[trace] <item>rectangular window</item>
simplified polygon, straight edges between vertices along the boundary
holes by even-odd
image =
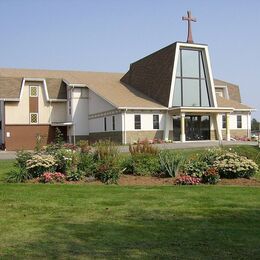
[[[237,115],[237,128],[242,128],[242,116],[241,115]]]
[[[30,86],[30,97],[38,97],[38,86]]]
[[[222,128],[225,129],[226,127],[226,115],[222,115]]]
[[[38,113],[30,113],[30,124],[37,124],[38,122]]]
[[[159,115],[153,115],[153,129],[159,129]]]
[[[134,117],[135,129],[141,129],[141,115],[135,115]]]
[[[112,130],[115,131],[115,116],[112,116]]]
[[[104,117],[104,131],[107,131],[107,119],[108,118]]]

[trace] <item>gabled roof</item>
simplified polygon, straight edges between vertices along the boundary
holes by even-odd
[[[145,94],[149,97],[155,100],[165,106],[168,107],[171,85],[175,53],[176,47],[176,42],[166,47],[131,64],[128,72],[121,78],[121,82],[131,86]]]
[[[117,107],[125,107],[134,108],[138,107],[149,108],[164,109],[165,107],[156,101],[137,90],[120,82],[123,75],[122,73],[87,72],[79,71],[42,70],[22,69],[10,69],[0,68],[0,99],[10,99],[19,98],[19,96],[23,78],[33,78],[46,79],[49,96],[52,99],[62,99],[66,98],[66,82],[70,84],[83,84],[112,104]]]

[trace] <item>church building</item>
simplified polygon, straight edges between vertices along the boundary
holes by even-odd
[[[53,141],[55,129],[59,127],[67,141],[73,143],[83,139],[93,142],[100,139],[110,139],[116,142],[125,144],[146,139],[157,139],[180,142],[210,140],[225,140],[229,141],[233,138],[243,137],[250,138],[251,126],[251,113],[254,109],[242,103],[239,89],[237,85],[221,80],[214,79],[207,45],[192,42],[191,23],[194,19],[188,11],[188,16],[182,18],[188,21],[188,37],[187,42],[176,42],[132,63],[126,73],[112,73],[48,70],[10,69],[0,69],[0,142],[6,150],[34,149],[37,134],[43,137],[43,144]]]

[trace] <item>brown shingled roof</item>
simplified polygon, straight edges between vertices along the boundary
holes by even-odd
[[[122,77],[121,81],[128,85],[129,85],[138,90],[167,107],[168,107],[171,85],[173,67],[176,47],[176,43],[170,45],[135,62],[131,64],[129,71]]]
[[[224,98],[217,95],[217,102],[219,107],[231,107],[235,109],[247,109],[249,110],[254,109],[250,107],[234,100]]]
[[[214,82],[215,86],[227,86],[228,90],[229,98],[240,103],[241,103],[241,98],[240,93],[239,86],[232,83],[227,82],[222,80],[216,79],[214,79]]]
[[[18,98],[19,96],[22,78],[45,78],[48,89],[49,97],[52,99],[60,99],[66,98],[66,90],[64,80],[70,84],[85,84],[86,86],[109,102],[117,107],[133,107],[154,108],[163,109],[164,107],[156,101],[137,90],[129,86],[123,85],[120,80],[124,74],[118,73],[88,72],[78,71],[43,70],[15,69],[0,69],[0,78],[5,83],[2,85],[0,80],[0,98]],[[17,77],[17,81],[13,79]],[[12,82],[16,82],[16,84],[12,84]]]

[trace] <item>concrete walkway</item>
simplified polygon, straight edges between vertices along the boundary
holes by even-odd
[[[220,145],[219,141],[198,141],[194,142],[190,141],[188,141],[184,143],[178,142],[163,144],[157,144],[153,145],[155,146],[162,150],[165,149],[185,149],[198,148],[202,148],[217,147]],[[233,141],[222,141],[222,145],[226,146],[237,145],[248,145],[257,146],[258,144],[257,142],[253,142]],[[127,146],[120,146],[119,149],[120,152],[129,152],[129,147]]]
[[[205,141],[189,142],[190,141],[183,143],[179,142],[163,144],[157,144],[153,145],[155,146],[162,150],[165,149],[181,149],[202,148],[215,147],[219,146],[219,141]],[[226,146],[237,145],[249,145],[256,146],[259,144],[256,142],[251,142],[233,141],[229,142],[225,141],[222,141],[222,145]],[[16,152],[12,151],[0,151],[0,160],[2,160],[15,159],[16,155]],[[126,146],[119,146],[119,151],[123,153],[129,152],[129,148],[128,145],[124,145]]]

